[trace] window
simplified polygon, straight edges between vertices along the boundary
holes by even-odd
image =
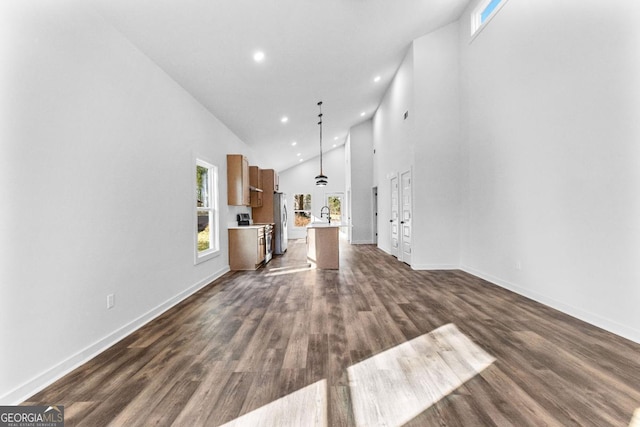
[[[196,264],[211,258],[219,253],[218,199],[218,174],[217,167],[197,158],[196,163],[196,201],[195,250],[196,255],[195,260]]]
[[[311,221],[311,194],[294,194],[294,227],[304,227],[308,225]]]
[[[476,34],[479,30],[483,28],[488,21],[493,17],[508,0],[482,0],[474,11],[471,16],[471,32],[472,36]]]

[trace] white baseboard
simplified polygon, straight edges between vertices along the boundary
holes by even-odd
[[[411,268],[414,270],[457,270],[461,267],[457,264],[411,264]]]
[[[200,281],[125,325],[47,370],[9,392],[0,397],[0,405],[17,405],[45,388],[129,335],[168,310],[226,273],[230,270],[228,266]]]
[[[617,322],[586,310],[561,302],[542,294],[538,293],[485,273],[474,268],[464,265],[459,268],[468,273],[516,293],[555,309],[600,328],[640,344],[640,331],[636,329]]]
[[[393,256],[390,251],[383,247],[378,244],[377,247],[379,249],[386,253],[386,254],[391,255]]]
[[[353,240],[352,239],[351,244],[356,245],[373,244],[375,243],[371,240]]]

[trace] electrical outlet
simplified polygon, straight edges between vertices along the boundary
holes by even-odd
[[[521,260],[520,262],[519,260],[515,262],[515,269],[518,270],[522,270],[522,265]]]
[[[107,297],[107,309],[110,309],[114,307],[115,303],[115,295],[113,294],[108,294]]]

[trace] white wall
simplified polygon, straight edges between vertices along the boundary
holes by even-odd
[[[306,238],[306,227],[294,227],[293,200],[294,194],[312,194],[312,215],[319,218],[322,206],[326,205],[326,194],[331,193],[344,193],[346,198],[345,185],[345,149],[343,145],[323,154],[323,172],[328,178],[328,185],[324,187],[316,187],[314,178],[319,172],[319,157],[305,161],[293,167],[279,173],[280,191],[287,194],[287,204],[289,212],[288,233],[288,239]]]
[[[410,48],[382,100],[373,118],[373,141],[375,151],[373,163],[374,182],[373,186],[378,186],[378,247],[386,252],[391,253],[390,229],[389,222],[391,218],[390,201],[390,178],[412,167],[414,162],[412,137],[413,115],[413,49]],[[406,110],[410,112],[408,119],[404,121],[403,114]]]
[[[462,263],[465,269],[640,343],[640,196],[640,122],[637,117],[640,106],[640,4],[634,0],[622,0],[609,5],[598,1],[521,0],[508,2],[476,39],[470,43],[468,25],[471,6],[463,16],[460,27],[460,43],[463,90],[462,95],[465,153],[469,166],[465,196],[465,223]]]
[[[462,166],[460,129],[458,27],[456,22],[415,40],[386,93],[373,119],[374,146],[376,150],[374,157],[374,179],[378,189],[378,247],[391,253],[389,221],[390,217],[390,177],[408,170],[412,170],[412,190],[413,206],[411,266],[415,269],[434,269],[459,268],[460,219]],[[408,110],[408,119],[404,119],[404,112]]]
[[[414,112],[415,118],[413,132],[415,166],[413,170],[413,208],[414,212],[412,248],[412,269],[450,269],[459,267],[460,245],[460,222],[462,165],[460,124],[459,39],[458,23],[455,22],[413,41],[414,82]]]
[[[65,7],[63,2],[3,1],[0,6],[0,56],[2,63],[0,79],[0,144],[0,349],[0,403],[13,405],[137,327],[151,317],[228,270],[226,208],[221,209],[221,256],[194,267],[194,160],[197,155],[220,167],[220,205],[226,206],[226,152],[250,152],[243,143],[155,65],[101,19],[76,5]],[[115,308],[106,310],[106,295],[115,294]]]
[[[351,128],[349,135],[349,144],[346,146],[350,154],[346,156],[350,159],[347,172],[350,176],[351,204],[351,244],[370,244],[374,242],[373,229],[373,199],[372,195],[373,181],[373,127],[372,120],[368,120]]]

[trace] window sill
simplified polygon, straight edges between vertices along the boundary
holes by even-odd
[[[220,256],[221,252],[219,249],[217,250],[212,250],[199,253],[196,254],[194,265],[197,265],[209,260],[217,257]]]

